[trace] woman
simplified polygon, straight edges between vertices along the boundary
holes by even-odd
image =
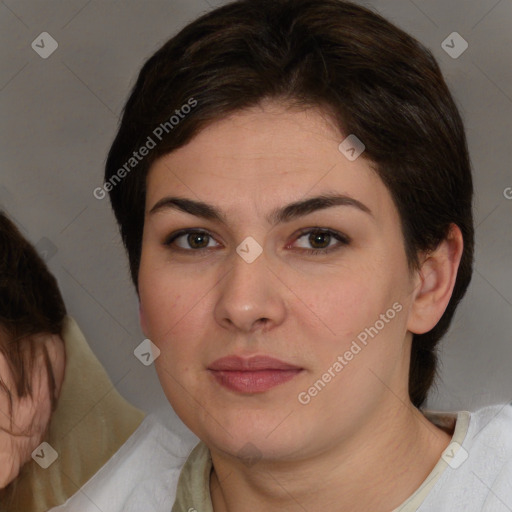
[[[118,133],[107,159],[104,186],[96,194],[108,192],[129,257],[132,278],[139,297],[142,329],[161,352],[155,363],[165,395],[181,419],[200,439],[181,471],[172,511],[230,512],[288,510],[399,511],[503,511],[512,509],[512,412],[509,404],[476,411],[445,414],[421,410],[437,372],[436,348],[469,284],[473,260],[472,179],[463,123],[435,59],[420,43],[373,12],[340,0],[239,0],[208,13],[184,28],[147,61],[127,102]]]

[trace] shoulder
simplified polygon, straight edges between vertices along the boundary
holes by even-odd
[[[189,440],[184,440],[168,428],[155,415],[148,415],[134,433],[121,447],[111,459],[74,495],[63,505],[51,510],[57,512],[69,512],[77,510],[84,512],[103,510],[111,512],[123,512],[144,510],[153,512],[169,510],[172,505],[181,468],[185,462],[192,448]]]
[[[475,452],[478,456],[477,462],[482,469],[487,468],[495,473],[496,480],[504,476],[508,477],[508,481],[512,483],[512,403],[507,403],[485,407],[472,413],[471,412],[470,427],[468,432],[467,449]],[[510,496],[512,499],[512,491]]]
[[[457,457],[446,457],[446,452],[455,448],[450,444],[442,458],[447,464],[439,480],[419,511],[423,512],[434,510],[441,512],[456,510],[464,510],[468,512],[510,512],[512,508],[512,405],[508,403],[485,407],[472,412],[460,411],[457,415],[458,421],[469,421],[468,428],[465,437],[457,447]]]
[[[485,445],[497,452],[505,453],[512,456],[512,403],[507,403],[484,407],[470,414],[470,420],[467,438],[468,445]]]
[[[475,457],[471,466],[471,484],[480,489],[485,497],[480,510],[487,512],[512,511],[512,403],[507,403],[485,407],[474,412],[471,415],[468,449],[470,453],[474,452]]]
[[[125,498],[118,512],[139,512],[143,510],[147,512],[169,512],[174,502],[179,477],[182,468],[195,444],[191,444],[189,439],[185,440],[170,430],[154,416],[148,423],[144,441],[138,445],[137,453],[131,461],[126,460],[126,471],[132,476],[134,469],[137,473],[137,477]]]

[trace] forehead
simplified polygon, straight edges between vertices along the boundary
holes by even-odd
[[[346,136],[339,131],[327,115],[314,108],[300,110],[273,103],[267,104],[238,112],[211,124],[199,132],[188,144],[156,160],[148,173],[146,206],[147,210],[165,195],[177,195],[225,205],[224,210],[229,210],[229,204],[252,206],[263,213],[266,204],[270,207],[327,191],[337,191],[371,205],[371,210],[383,214],[387,208],[394,208],[389,193],[368,160],[362,157],[350,162],[339,149],[339,145]]]

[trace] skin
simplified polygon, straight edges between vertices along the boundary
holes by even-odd
[[[16,393],[13,377],[4,354],[0,351],[0,377],[11,393],[13,404],[11,417],[8,397],[4,390],[0,389],[0,489],[5,487],[17,477],[24,464],[30,461],[32,451],[42,442],[48,428],[51,416],[51,398],[47,380],[48,376],[43,357],[42,346],[46,347],[51,363],[56,383],[56,392],[59,396],[64,376],[65,362],[65,349],[62,341],[57,335],[41,334],[36,336],[39,347],[33,369],[32,396],[19,397]]]
[[[165,394],[182,421],[209,447],[214,465],[209,484],[215,512],[338,510],[346,512],[388,512],[406,500],[424,481],[450,442],[450,435],[429,422],[410,402],[407,387],[412,333],[425,333],[439,321],[449,301],[462,251],[462,235],[454,224],[448,238],[432,253],[421,256],[422,268],[409,274],[398,213],[386,188],[363,156],[351,163],[337,148],[345,137],[316,109],[296,110],[268,102],[253,109],[237,113],[202,130],[189,144],[157,160],[148,174],[145,219],[139,280],[139,292],[142,330],[162,351],[155,363]],[[206,369],[215,359],[232,354],[244,355],[267,354],[305,369],[290,381],[258,394],[235,393],[220,386]],[[371,216],[351,206],[331,207],[273,227],[264,218],[272,209],[328,191],[343,193],[364,203],[373,212]],[[298,402],[298,394],[313,385],[350,346],[359,333],[376,322],[397,301],[403,308],[306,406]],[[171,195],[212,203],[224,212],[228,223],[208,220],[171,208],[149,213],[158,200]],[[339,245],[335,239],[315,242],[297,230],[314,227],[335,230],[351,238],[351,242],[327,254],[307,255],[304,250]],[[264,250],[250,265],[236,253],[236,247],[250,235]],[[213,236],[204,241],[182,237],[169,246],[164,244],[169,235],[185,228],[203,229]],[[247,464],[239,452],[249,442],[259,461]]]

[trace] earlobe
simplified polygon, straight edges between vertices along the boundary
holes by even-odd
[[[418,284],[415,288],[408,325],[408,331],[417,334],[422,334],[431,330],[438,322],[446,310],[452,294],[463,249],[463,240],[461,232],[457,225],[451,224],[449,233],[436,249],[427,254],[418,273]]]

